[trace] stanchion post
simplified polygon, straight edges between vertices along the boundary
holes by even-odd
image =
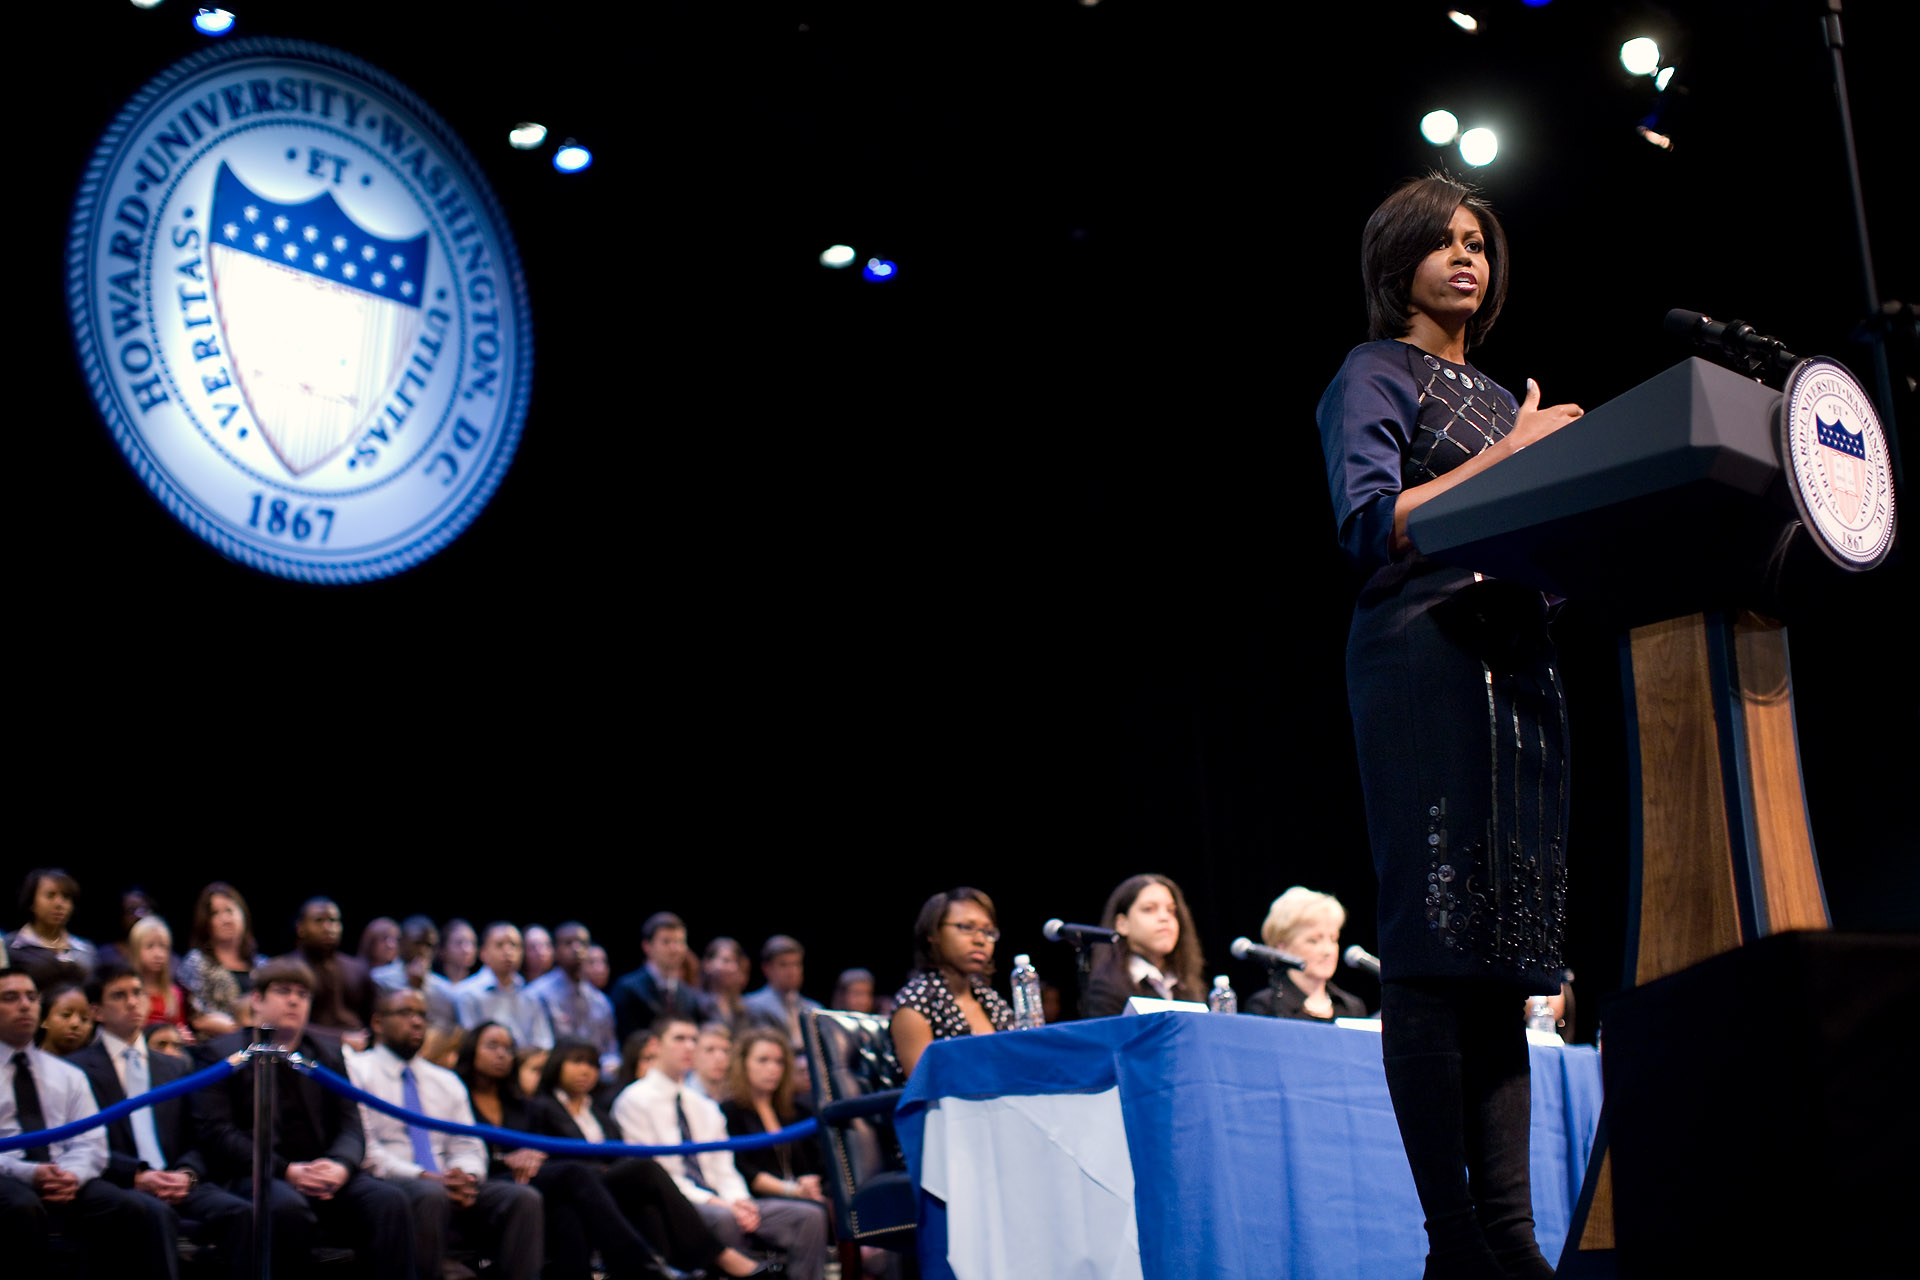
[[[275,1046],[273,1028],[264,1026],[258,1029],[258,1041],[250,1051],[254,1080],[254,1103],[252,1191],[254,1259],[254,1274],[261,1280],[271,1280],[272,1236],[271,1201],[272,1156],[274,1143],[275,1089],[274,1067],[285,1052]]]

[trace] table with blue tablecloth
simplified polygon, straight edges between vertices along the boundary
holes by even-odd
[[[1378,1032],[1299,1021],[1164,1011],[935,1042],[921,1058],[896,1114],[896,1126],[921,1203],[920,1255],[926,1280],[1086,1279],[1091,1280],[1417,1280],[1426,1248],[1421,1213],[1386,1089]],[[1558,1257],[1572,1221],[1601,1106],[1600,1067],[1594,1049],[1531,1046],[1532,1069],[1532,1186],[1538,1241],[1549,1260]]]

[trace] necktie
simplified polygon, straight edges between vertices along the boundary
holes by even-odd
[[[426,1171],[438,1171],[438,1166],[432,1148],[428,1131],[420,1126],[409,1124],[407,1128],[413,1151],[414,1162]],[[415,1075],[408,1064],[400,1074],[403,1087],[403,1106],[412,1113],[421,1114],[423,1109]]]
[[[13,1089],[16,1119],[22,1133],[38,1132],[46,1127],[35,1081],[30,1068],[26,1050],[17,1050],[13,1057]],[[48,1163],[51,1158],[49,1149],[45,1144],[24,1149],[23,1156],[28,1163]]]
[[[150,1170],[165,1170],[167,1165],[158,1136],[154,1112],[151,1107],[144,1107],[132,1113],[129,1118],[134,1137],[137,1154]],[[129,1045],[124,1052],[124,1086],[128,1097],[138,1097],[150,1091],[150,1078],[147,1061],[137,1046]]]
[[[697,1154],[683,1157],[685,1169],[690,1180],[695,1186],[717,1195],[714,1188],[703,1178]],[[695,1141],[687,1114],[684,1108],[681,1095],[676,1092],[675,1099],[675,1109],[682,1142],[691,1144]]]

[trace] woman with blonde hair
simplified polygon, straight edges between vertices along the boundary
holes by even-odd
[[[1330,1022],[1336,1017],[1366,1017],[1365,1003],[1330,981],[1339,961],[1339,935],[1347,914],[1342,904],[1332,895],[1294,885],[1273,901],[1260,933],[1264,944],[1301,959],[1303,969],[1276,969],[1268,987],[1250,996],[1243,1009],[1249,1014]]]
[[[135,921],[128,935],[127,946],[148,1003],[145,1024],[166,1023],[179,1027],[184,1038],[192,1036],[187,993],[174,979],[171,932],[165,921],[150,914]]]

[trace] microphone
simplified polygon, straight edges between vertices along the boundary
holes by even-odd
[[[1261,962],[1270,969],[1287,968],[1298,970],[1304,969],[1304,961],[1297,957],[1274,948],[1254,943],[1244,936],[1235,939],[1230,945],[1230,954],[1237,959],[1251,959]]]
[[[1770,367],[1783,373],[1799,362],[1800,357],[1787,350],[1779,339],[1758,333],[1751,326],[1740,320],[1721,322],[1703,314],[1674,308],[1668,312],[1663,322],[1664,331],[1677,341],[1699,346],[1727,357],[1739,371],[1755,376]]]
[[[1050,942],[1066,941],[1082,947],[1098,943],[1113,943],[1120,937],[1116,931],[1098,926],[1066,923],[1057,917],[1046,922],[1043,928],[1043,937]]]
[[[1355,943],[1349,946],[1343,954],[1343,960],[1346,966],[1367,972],[1377,979],[1380,975],[1381,967],[1379,959]]]

